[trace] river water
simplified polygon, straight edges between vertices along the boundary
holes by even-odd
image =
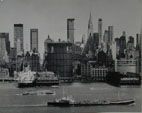
[[[141,110],[141,87],[116,87],[109,85],[105,83],[79,83],[65,84],[61,84],[58,88],[56,87],[42,87],[22,88],[17,88],[17,84],[15,83],[0,83],[0,113],[86,113],[107,112],[140,112]],[[63,88],[64,90],[64,95],[71,95],[73,99],[77,101],[82,100],[93,100],[100,99],[111,100],[124,99],[135,98],[137,103],[133,106],[126,106],[128,105],[120,106],[117,105],[113,106],[101,106],[81,107],[47,107],[46,105],[47,101],[51,101],[57,98],[61,98],[63,95]],[[24,96],[16,95],[27,91],[37,91],[39,90],[50,90],[56,93],[55,95],[32,95]]]

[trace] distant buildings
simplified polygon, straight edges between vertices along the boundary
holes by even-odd
[[[91,78],[91,72],[92,64],[91,66],[90,62],[82,62],[81,65],[81,72],[82,78],[87,79]]]
[[[126,48],[126,37],[123,35],[122,35],[119,40],[119,52],[120,58],[124,58],[125,56],[124,51]]]
[[[10,46],[9,33],[0,33],[0,36],[1,38],[5,38],[5,42],[7,54],[9,55],[10,53]]]
[[[102,26],[102,18],[98,19],[98,32],[94,32],[93,30],[93,26],[91,14],[90,15],[90,16],[88,24],[88,38],[86,43],[84,47],[82,55],[87,58],[84,60],[91,61],[89,60],[94,61],[96,61],[97,62],[99,66],[106,66],[111,67],[111,66],[113,67],[112,63],[113,61],[112,49],[113,41],[113,26],[109,26],[107,31],[106,29],[103,36],[102,35],[102,31],[103,33]]]
[[[111,45],[114,39],[113,38],[113,26],[108,26],[108,43]]]
[[[96,68],[95,67],[91,69],[91,77],[92,77],[94,81],[103,81],[103,83],[106,79],[106,77],[108,70],[108,68],[104,67],[100,67]]]
[[[102,19],[98,19],[98,27],[99,39],[99,44],[103,41],[102,36]]]
[[[142,29],[141,27],[140,38],[140,51],[139,49],[140,55],[140,74],[142,79]]]
[[[103,37],[103,41],[104,41],[107,46],[109,41],[108,36],[108,30],[105,30],[104,33]]]
[[[38,51],[38,29],[31,29],[30,32],[30,50],[33,51],[33,50]]]
[[[137,70],[138,64],[138,60],[134,59],[123,59],[117,60],[116,58],[115,63],[115,71],[118,72],[123,73],[121,74],[126,74],[127,72],[138,73]]]
[[[10,50],[10,57],[9,55],[10,59],[10,60],[15,61],[16,59],[17,53],[16,48],[11,47]]]
[[[3,62],[9,62],[9,60],[8,56],[10,52],[10,47],[9,34],[7,33],[0,33],[0,60],[1,64]]]
[[[24,48],[24,44],[23,31],[23,24],[14,24],[14,47],[16,48],[17,52],[17,54],[21,52],[23,52]]]
[[[50,43],[54,41],[50,38],[49,34],[48,37],[44,42],[44,48],[45,52],[49,52],[47,50],[49,49],[47,48],[48,46],[47,47],[48,43]]]
[[[135,35],[137,36],[136,39],[136,47],[134,47],[134,37],[130,36],[129,35],[127,43],[126,41],[126,34],[124,31],[122,35],[120,38],[116,38],[115,40],[116,46],[116,57],[117,55],[115,62],[115,70],[116,72],[120,72],[121,74],[125,74],[130,72],[131,73],[139,74],[140,72],[140,48],[139,50],[140,46],[140,42],[137,42],[141,40],[140,39],[139,35]]]
[[[69,43],[74,43],[74,20],[76,19],[67,19],[67,41],[71,42]]]
[[[41,71],[40,64],[40,57],[39,53],[38,53],[34,51],[32,52],[27,52],[24,57],[23,64],[24,65],[29,65],[31,71],[33,71],[37,72]]]
[[[93,61],[89,61],[87,62],[81,63],[81,73],[83,81],[93,81],[91,82],[96,81],[103,81],[104,82],[106,78],[106,75],[108,71],[108,70],[109,69],[104,66],[100,66],[96,63],[98,62]]]

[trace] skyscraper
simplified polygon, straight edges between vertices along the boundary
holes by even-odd
[[[140,31],[140,50],[139,51],[140,52],[140,75],[141,75],[141,77],[142,77],[142,26]],[[141,79],[142,79],[142,78]]]
[[[105,41],[105,45],[108,45],[108,31],[106,29],[104,32],[103,39],[104,43]]]
[[[72,42],[70,43],[74,43],[74,20],[76,19],[71,18],[69,19],[67,19],[67,41]]]
[[[35,50],[38,51],[38,29],[31,29],[30,32],[30,49],[31,51]]]
[[[113,26],[108,26],[108,40],[109,44],[112,44],[113,40]]]
[[[24,45],[23,32],[23,24],[14,24],[14,46],[18,51],[16,52],[19,52],[19,50],[22,51],[24,50]],[[17,48],[17,43],[18,45],[17,40],[19,43],[20,41],[20,46],[19,47],[21,48]],[[18,40],[19,38],[19,41]]]
[[[133,49],[134,47],[134,37],[130,36],[129,35],[127,45],[127,49]]]
[[[101,43],[102,39],[102,19],[100,19],[102,18],[98,19],[98,27],[99,39],[99,45]]]
[[[6,46],[6,39],[3,33],[1,33],[0,36],[0,64],[4,64],[3,63],[8,61],[7,53]]]
[[[5,37],[2,36],[2,34],[0,34],[0,50],[4,52],[6,51],[6,41]],[[4,54],[4,53],[3,52],[3,54]]]
[[[139,50],[140,48],[140,34],[136,34],[136,49]]]
[[[90,16],[88,24],[88,39],[90,36],[93,37],[93,26],[91,13],[90,12]]]
[[[5,42],[6,49],[8,56],[10,53],[10,44],[9,37],[9,33],[0,33],[0,38],[4,38]],[[2,45],[3,45],[3,44],[2,43]]]
[[[119,52],[120,57],[123,58],[125,57],[124,52],[124,51],[126,48],[126,37],[123,35],[122,35],[119,40],[119,42],[120,46],[118,47],[120,47]]]

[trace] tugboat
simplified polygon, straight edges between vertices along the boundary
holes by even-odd
[[[72,106],[74,102],[75,101],[67,97],[64,97],[60,99],[57,99],[54,101],[46,103],[49,105],[47,106],[54,106],[67,107]]]

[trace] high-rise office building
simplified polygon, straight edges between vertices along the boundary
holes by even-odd
[[[18,53],[20,51],[18,50],[23,51],[24,49],[24,45],[23,32],[23,24],[14,24],[14,46],[17,50]],[[17,43],[18,45],[20,41],[20,46],[18,46],[19,47],[21,48],[17,48],[17,47]],[[18,41],[18,43],[16,42]],[[19,39],[20,40],[18,40],[18,39]]]
[[[107,46],[108,44],[108,31],[106,30],[105,29],[103,37],[103,40]]]
[[[113,26],[108,26],[108,40],[109,44],[112,44],[113,40]]]
[[[8,56],[6,48],[6,39],[4,35],[3,34],[2,32],[0,35],[0,64],[4,64],[4,62],[8,62]]]
[[[67,19],[67,41],[72,42],[70,43],[74,43],[74,20],[76,19],[70,18],[72,19]]]
[[[90,12],[90,16],[88,24],[88,39],[90,36],[93,37],[93,25],[91,13]]]
[[[140,57],[140,70],[141,80],[142,78],[142,29],[141,27],[140,36],[140,51],[139,49]]]
[[[119,50],[119,54],[121,58],[126,56],[124,56],[124,51],[126,48],[126,37],[122,35],[119,40],[119,42],[120,46],[119,44],[120,49]]]
[[[31,29],[30,32],[30,49],[31,51],[35,50],[38,51],[38,29]]]
[[[0,33],[0,49],[1,53],[3,52],[1,51],[6,52],[6,40],[3,36],[2,38]],[[6,53],[2,53],[4,54]]]
[[[136,49],[139,50],[140,48],[140,34],[136,34]]]
[[[10,44],[9,37],[9,33],[0,33],[0,38],[4,38],[5,39],[5,43],[6,49],[8,56],[10,53]],[[3,45],[2,43],[1,45]]]
[[[130,36],[129,35],[127,45],[127,49],[133,49],[134,47],[134,37]]]
[[[102,19],[100,19],[102,18],[98,19],[98,27],[99,39],[99,45],[103,39],[102,38]]]

